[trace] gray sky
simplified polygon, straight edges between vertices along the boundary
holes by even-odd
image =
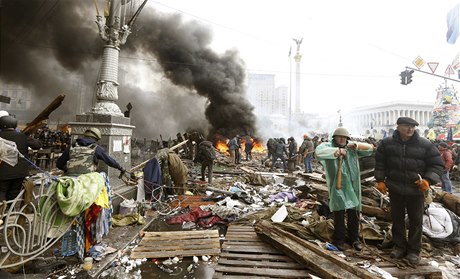
[[[364,0],[348,0],[313,1],[289,0],[280,1],[244,0],[221,1],[205,0],[165,0],[160,1],[149,1],[147,8],[152,7],[167,13],[181,13],[185,20],[196,20],[209,27],[214,35],[211,47],[219,53],[229,49],[237,49],[245,62],[248,72],[276,74],[276,85],[290,85],[290,76],[294,87],[294,61],[291,72],[288,54],[291,46],[295,52],[295,43],[291,38],[303,38],[301,49],[302,58],[301,71],[302,109],[307,112],[321,112],[334,113],[338,110],[346,111],[356,107],[400,100],[427,102],[434,102],[436,96],[435,89],[443,83],[443,79],[420,73],[415,73],[412,84],[405,86],[401,85],[399,74],[407,66],[414,67],[413,60],[420,55],[426,62],[439,62],[436,74],[443,75],[446,69],[459,51],[459,43],[452,45],[446,42],[447,23],[446,18],[448,11],[456,5],[459,1],[395,0],[376,1]],[[421,70],[432,72],[426,64]]]

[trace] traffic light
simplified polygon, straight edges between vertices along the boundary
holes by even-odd
[[[400,73],[401,81],[400,83],[403,85],[407,85],[408,84],[407,79],[408,75],[408,71],[406,70],[404,71],[403,71]]]
[[[407,83],[405,84],[410,84],[412,81],[412,75],[414,72],[414,70],[408,71],[406,69],[407,75],[407,81],[406,79]]]

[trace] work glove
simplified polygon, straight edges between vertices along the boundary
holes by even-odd
[[[387,195],[387,190],[388,190],[386,186],[385,182],[377,182],[375,186],[379,192],[380,192],[385,195],[386,193]]]
[[[418,180],[413,183],[417,184],[420,191],[425,192],[429,189],[429,182],[427,180],[423,179],[422,180]]]
[[[120,171],[119,177],[117,178],[122,179],[126,172],[126,171],[123,167]]]

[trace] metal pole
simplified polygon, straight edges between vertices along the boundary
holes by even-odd
[[[438,77],[444,78],[445,80],[449,80],[457,82],[460,82],[460,80],[455,79],[448,77],[443,76],[432,73],[431,73],[417,69],[409,67],[406,66],[406,70],[408,69],[416,71],[427,74]]]
[[[289,93],[289,115],[288,132],[290,135],[291,131],[291,127],[292,109],[292,59],[290,55],[289,56],[290,72],[290,76]]]

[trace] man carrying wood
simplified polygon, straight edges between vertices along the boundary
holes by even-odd
[[[367,143],[355,142],[350,141],[350,136],[348,130],[342,127],[338,127],[334,132],[329,142],[324,142],[317,147],[315,151],[317,157],[321,162],[325,170],[329,196],[329,208],[333,214],[334,224],[333,243],[338,249],[342,251],[346,250],[345,242],[348,234],[348,242],[358,251],[362,250],[362,245],[359,239],[359,229],[360,213],[362,204],[360,172],[358,158],[372,155],[373,150],[373,146]],[[345,212],[347,215],[347,230],[345,226]]]

